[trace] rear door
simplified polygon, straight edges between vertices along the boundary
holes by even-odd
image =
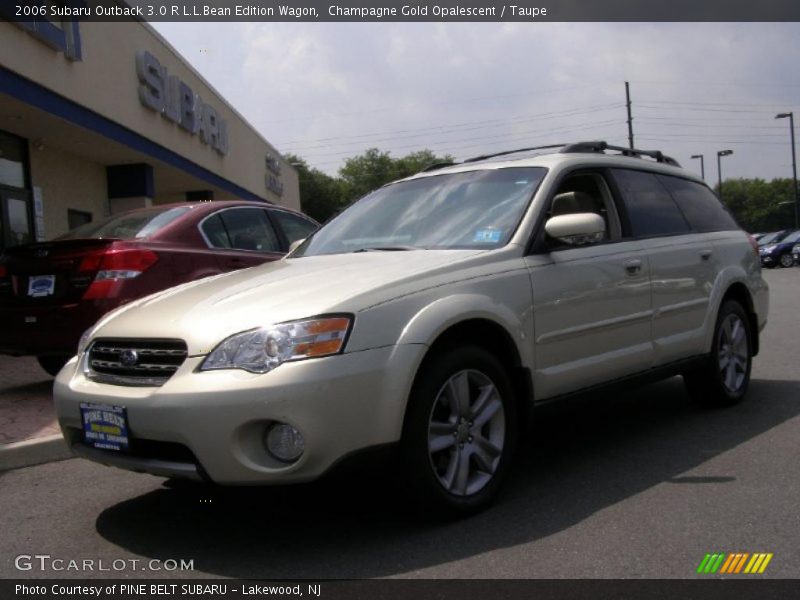
[[[704,327],[717,266],[714,246],[707,234],[693,229],[665,184],[670,182],[659,175],[650,172],[628,169],[612,169],[612,174],[621,194],[633,237],[645,242],[646,256],[651,268],[653,317],[652,324],[652,337],[656,365],[661,365],[701,353],[704,343]]]
[[[552,215],[554,199],[561,194],[572,192],[581,193],[581,199],[570,212],[598,212],[606,221],[607,237],[601,242],[575,247],[566,246],[550,239],[540,229],[532,253],[525,259],[530,272],[533,298],[535,370],[534,387],[539,400],[571,392],[645,370],[653,364],[650,331],[651,308],[649,263],[641,242],[625,236],[605,170],[583,170],[571,173],[559,183],[549,202],[548,216]]]

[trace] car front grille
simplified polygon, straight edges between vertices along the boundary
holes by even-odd
[[[183,340],[167,339],[98,339],[91,344],[86,361],[86,374],[92,380],[119,385],[159,386],[166,382],[179,368],[188,355],[187,345]]]

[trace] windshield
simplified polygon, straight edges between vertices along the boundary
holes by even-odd
[[[328,223],[298,249],[293,257],[375,250],[439,249],[469,248],[492,249],[508,243],[547,169],[535,167],[519,167],[444,174],[395,183],[382,188],[363,198]]]
[[[72,230],[57,239],[100,238],[113,238],[127,240],[145,238],[152,235],[191,209],[187,207],[166,208],[152,208],[113,216],[97,222],[88,223]]]

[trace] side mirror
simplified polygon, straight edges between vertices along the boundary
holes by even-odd
[[[302,238],[302,239],[295,240],[295,241],[291,243],[289,247],[288,254],[290,254],[300,246],[304,242],[306,238]]]
[[[548,236],[568,245],[577,246],[595,243],[602,241],[605,235],[605,223],[602,217],[595,213],[574,213],[551,217],[545,224],[545,231]]]

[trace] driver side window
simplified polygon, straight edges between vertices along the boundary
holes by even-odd
[[[615,208],[611,192],[602,175],[598,173],[581,173],[570,175],[560,183],[551,201],[547,214],[547,218],[571,214],[584,213],[593,213],[601,216],[605,224],[605,231],[599,243],[619,240],[621,236],[621,230],[620,221]]]

